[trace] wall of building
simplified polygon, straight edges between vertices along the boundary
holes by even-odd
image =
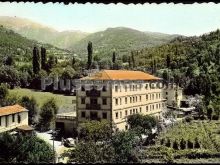
[[[28,112],[20,112],[22,113],[18,113],[14,114],[14,122],[12,121],[13,117],[13,115],[8,115],[7,119],[8,118],[7,122],[8,124],[6,127],[6,116],[1,116],[0,123],[1,121],[0,128],[0,133],[3,132],[11,130],[16,128],[17,127],[24,125],[28,125]],[[18,123],[18,115],[20,115],[20,123]]]
[[[78,121],[80,122],[86,120],[90,118],[90,112],[97,112],[98,118],[102,119],[102,115],[104,112],[107,113],[107,119],[114,122],[119,129],[122,130],[126,129],[126,120],[127,116],[138,113],[145,115],[152,115],[158,118],[160,118],[161,113],[164,108],[166,108],[165,104],[165,100],[163,97],[162,89],[156,88],[156,84],[154,89],[150,88],[149,81],[139,83],[136,81],[132,81],[134,82],[129,81],[128,83],[114,83],[109,86],[109,90],[105,92],[101,91],[101,95],[97,99],[98,104],[101,106],[100,110],[90,110],[86,109],[86,104],[90,104],[90,97],[87,97],[85,91],[77,91],[77,99]],[[107,105],[103,105],[102,101],[103,97],[107,99]],[[85,104],[81,104],[81,98],[85,98]],[[82,118],[81,113],[86,112],[86,117]]]

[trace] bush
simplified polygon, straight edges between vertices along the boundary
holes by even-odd
[[[193,142],[190,140],[188,140],[188,147],[189,149],[193,149]]]
[[[179,150],[179,145],[176,139],[173,143],[173,149],[178,150]]]
[[[219,116],[217,115],[213,115],[212,120],[219,120]]]
[[[180,144],[180,149],[184,150],[185,148],[186,150],[186,142],[182,137]]]
[[[190,122],[194,119],[191,117],[186,117],[185,120],[186,122]]]

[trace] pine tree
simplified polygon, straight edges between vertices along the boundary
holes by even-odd
[[[47,58],[46,53],[46,49],[42,47],[41,48],[41,68],[45,70],[46,68]]]
[[[93,50],[92,43],[90,40],[87,47],[88,52],[88,56],[87,69],[90,69],[92,64],[92,58]]]
[[[32,62],[33,66],[33,70],[34,74],[38,74],[40,70],[40,62],[39,51],[37,47],[34,47],[33,52],[33,61]]]

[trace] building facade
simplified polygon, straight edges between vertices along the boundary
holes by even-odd
[[[2,107],[0,109],[0,133],[12,130],[19,127],[23,126],[27,126],[28,124],[28,110],[21,106],[16,104],[17,105]]]
[[[86,120],[97,120],[106,119],[114,123],[118,130],[128,130],[127,120],[127,116],[139,113],[145,115],[150,115],[154,116],[158,119],[160,119],[163,111],[166,107],[165,102],[166,101],[163,97],[163,90],[156,85],[162,80],[149,74],[143,72],[137,71],[115,70],[104,70],[95,74],[81,79],[81,87],[77,91],[76,97],[77,101],[77,119],[78,123],[82,122]]]

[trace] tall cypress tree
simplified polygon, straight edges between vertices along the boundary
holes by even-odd
[[[41,68],[45,70],[46,68],[47,58],[46,53],[46,49],[42,47],[41,48]]]
[[[134,54],[133,50],[131,53],[131,57],[133,68],[136,66],[135,63]]]
[[[113,52],[112,60],[113,64],[116,62],[116,54],[117,53]]]
[[[166,62],[167,64],[167,68],[171,67],[170,66],[171,58],[170,60],[170,56],[171,55],[167,54]]]
[[[33,52],[33,60],[32,58],[33,70],[34,74],[38,74],[40,70],[40,62],[39,51],[37,47],[34,47]]]
[[[88,56],[87,69],[90,69],[91,67],[92,62],[92,58],[93,50],[92,43],[90,40],[87,47],[88,52]]]

